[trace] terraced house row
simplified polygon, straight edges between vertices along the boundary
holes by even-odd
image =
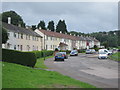
[[[24,28],[13,25],[11,23],[7,24],[9,23],[2,23],[3,28],[4,28],[8,31],[9,39],[6,44],[2,44],[2,48],[17,50],[23,51],[27,51],[42,50],[55,50],[55,48],[59,48],[61,50],[71,50],[75,48],[78,49],[84,49],[94,47],[92,46],[97,45],[99,48],[100,46],[100,42],[96,39],[92,37],[75,36],[61,33],[60,31],[60,33],[56,32],[53,32],[49,30],[35,29],[37,30],[33,31],[32,30],[28,28]]]

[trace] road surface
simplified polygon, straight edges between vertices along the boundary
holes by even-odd
[[[99,60],[97,57],[97,54],[80,54],[77,56],[69,56],[67,60],[66,58],[64,62],[55,62],[54,59],[55,58],[51,58],[44,61],[46,62],[44,62],[46,66],[50,69],[61,73],[61,74],[69,76],[76,79],[84,82],[89,83],[99,88],[118,88],[118,62],[110,60],[111,59],[103,59]]]

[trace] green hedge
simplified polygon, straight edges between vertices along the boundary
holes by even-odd
[[[35,54],[36,58],[41,58],[45,56],[45,57],[48,56],[52,56],[54,51],[50,50],[46,51],[48,50],[45,50],[41,51],[30,51]]]
[[[84,49],[80,49],[79,48],[78,53],[85,53],[86,50]]]
[[[3,49],[2,50],[2,61],[13,63],[20,64],[25,66],[34,67],[34,66],[36,62],[36,57],[34,53],[30,52],[22,52],[13,50]]]

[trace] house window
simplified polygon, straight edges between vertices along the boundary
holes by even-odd
[[[52,46],[51,44],[51,48],[52,50]]]
[[[18,51],[19,49],[19,44],[18,46]]]
[[[21,34],[21,39],[23,39],[23,34]]]
[[[39,38],[37,36],[37,42]]]
[[[16,45],[14,45],[14,50],[16,50]]]
[[[48,36],[46,36],[46,40],[48,40]]]
[[[10,33],[8,31],[8,37],[10,37]]]
[[[30,34],[29,36],[29,41],[30,39]]]
[[[20,45],[20,49],[22,52],[22,45]]]
[[[20,35],[18,32],[18,40]]]
[[[26,48],[29,52],[30,49],[30,46],[28,44]]]
[[[51,39],[52,41],[52,36]]]
[[[53,48],[54,50],[54,46],[53,44]]]
[[[34,36],[32,36],[32,40],[34,40]]]
[[[14,37],[16,38],[16,33],[14,33]]]
[[[35,49],[34,44],[33,46],[33,52]]]
[[[38,47],[37,45],[37,49],[38,51]]]
[[[26,35],[26,41],[27,39],[27,33]]]
[[[48,45],[46,45],[46,51],[48,49]]]
[[[7,43],[7,49],[9,49],[11,45],[10,43]]]

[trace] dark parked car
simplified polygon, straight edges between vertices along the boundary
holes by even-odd
[[[59,52],[55,54],[55,61],[64,61],[64,55],[61,53]]]
[[[68,59],[68,54],[67,56],[66,52],[59,52],[64,55],[64,59]]]

